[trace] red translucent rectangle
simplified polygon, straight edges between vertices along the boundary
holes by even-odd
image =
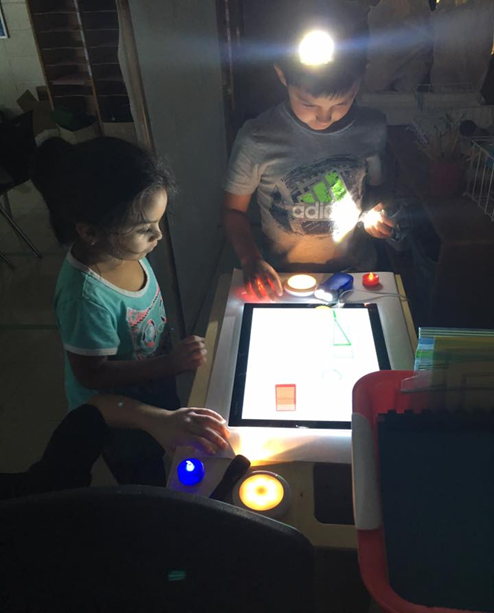
[[[276,411],[296,411],[296,384],[280,384],[275,386],[276,398]]]

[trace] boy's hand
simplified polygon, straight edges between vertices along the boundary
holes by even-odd
[[[151,419],[148,429],[149,433],[160,443],[167,453],[173,453],[177,447],[187,445],[211,455],[228,447],[227,439],[230,435],[224,419],[214,411],[201,408],[182,408],[175,411],[158,410]]]
[[[187,371],[194,370],[203,365],[206,361],[206,357],[207,351],[205,347],[203,338],[196,336],[189,336],[180,342],[171,353],[170,356],[173,371],[176,374]]]
[[[256,258],[243,264],[244,282],[246,290],[250,293],[254,293],[259,299],[263,299],[267,297],[273,299],[277,296],[283,296],[283,288],[279,277],[274,268],[261,258]]]
[[[366,232],[375,238],[384,239],[388,238],[391,236],[394,225],[394,221],[387,217],[384,211],[384,204],[380,203],[367,212],[364,218],[363,223]]]

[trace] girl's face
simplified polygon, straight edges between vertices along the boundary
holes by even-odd
[[[166,191],[163,189],[155,194],[153,198],[142,208],[142,215],[143,221],[131,225],[121,230],[112,242],[115,252],[113,256],[123,260],[140,260],[149,254],[157,245],[162,236],[160,224],[166,210],[168,200]]]

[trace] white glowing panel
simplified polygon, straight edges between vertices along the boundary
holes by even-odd
[[[369,373],[380,369],[369,313],[366,308],[346,309],[330,309],[326,307],[313,308],[285,308],[253,309],[242,413],[242,420],[293,421],[301,422],[314,421],[350,422],[352,407],[352,389],[357,380]]]

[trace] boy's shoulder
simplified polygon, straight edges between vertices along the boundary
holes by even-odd
[[[297,120],[292,117],[287,107],[287,102],[282,103],[269,109],[253,119],[247,120],[241,129],[239,135],[242,140],[255,142],[258,145],[269,141],[288,128],[292,130],[296,124]],[[341,131],[342,133],[350,127],[352,131],[370,131],[378,133],[385,133],[387,128],[387,123],[386,116],[379,110],[358,105],[354,106],[351,121],[348,122]],[[312,132],[304,126],[300,126],[306,132]],[[315,137],[320,136],[314,132]]]
[[[356,143],[360,143],[363,149],[381,151],[384,149],[387,138],[387,122],[386,117],[381,111],[367,107],[360,107],[357,104],[353,110],[352,120],[349,129],[341,131],[341,136],[343,139],[347,138]]]
[[[385,114],[378,110],[373,108],[356,105],[355,110],[355,127],[363,128],[367,128],[379,130],[387,130],[387,120]]]
[[[285,109],[285,103],[283,102],[265,111],[254,118],[246,121],[239,132],[239,135],[246,140],[261,141],[265,139],[269,139],[272,135],[282,130],[286,122]]]

